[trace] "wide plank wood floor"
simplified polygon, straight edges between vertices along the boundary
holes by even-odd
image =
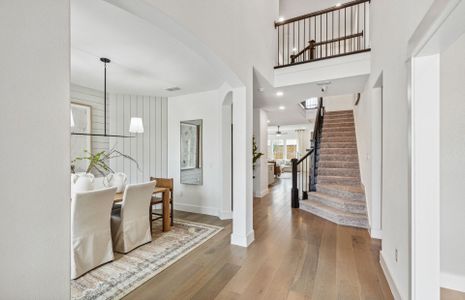
[[[255,241],[248,249],[230,245],[231,221],[222,221],[217,218],[198,214],[176,212],[176,218],[224,226],[224,230],[201,246],[159,274],[128,295],[123,299],[255,299],[312,299],[316,300],[345,299],[393,299],[379,263],[380,242],[370,239],[367,230],[339,226],[303,211],[290,208],[290,179],[283,179],[271,189],[271,193],[265,197],[254,199],[254,219]]]

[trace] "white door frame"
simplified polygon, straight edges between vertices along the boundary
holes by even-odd
[[[465,31],[465,1],[457,0],[435,0],[409,41],[408,55],[409,75],[409,96],[410,118],[409,136],[410,156],[409,162],[411,225],[411,299],[416,300],[440,299],[440,210],[439,149],[440,137],[439,133],[440,75],[440,53],[458,39]]]

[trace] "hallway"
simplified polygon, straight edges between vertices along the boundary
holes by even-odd
[[[197,249],[124,298],[127,299],[216,299],[393,299],[378,261],[379,242],[370,240],[367,230],[339,226],[297,209],[290,209],[290,179],[281,179],[271,189],[270,194],[263,198],[255,198],[254,203],[254,216],[255,242],[247,249],[231,245],[229,241],[231,229],[230,222],[203,215],[181,212],[175,213],[178,218],[224,226],[224,230]]]

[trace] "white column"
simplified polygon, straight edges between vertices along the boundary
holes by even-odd
[[[252,171],[252,142],[253,120],[253,105],[252,101],[247,101],[247,93],[245,87],[233,89],[233,187],[233,231],[231,237],[231,243],[235,245],[246,247],[252,243],[254,239],[253,222],[253,194]]]

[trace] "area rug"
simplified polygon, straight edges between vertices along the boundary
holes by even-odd
[[[218,233],[222,228],[217,226],[181,220],[175,220],[171,231],[164,233],[159,231],[152,234],[153,241],[132,251],[125,255],[121,255],[115,254],[115,260],[99,267],[79,278],[71,281],[71,298],[77,300],[86,299],[120,299],[171,265]],[[154,221],[154,228],[161,228],[161,224],[156,225]]]

